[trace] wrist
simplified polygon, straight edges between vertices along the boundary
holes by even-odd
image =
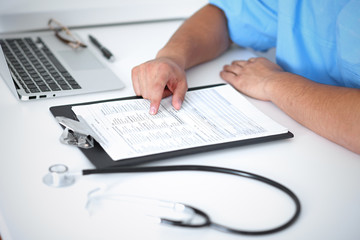
[[[308,91],[309,83],[313,84],[315,83],[299,75],[287,72],[281,71],[279,72],[275,72],[269,75],[267,79],[267,83],[265,87],[265,91],[268,97],[268,99],[276,104],[282,99],[281,102],[291,92],[293,96],[300,96],[304,95],[304,93]]]
[[[269,101],[273,101],[275,96],[276,97],[279,93],[280,94],[281,89],[286,83],[286,79],[290,77],[292,77],[287,75],[291,74],[283,71],[276,71],[266,77],[266,83],[264,87],[264,91]]]
[[[186,64],[183,56],[180,54],[174,52],[165,48],[164,48],[160,50],[159,51],[156,56],[156,60],[157,59],[165,58],[170,60],[180,67],[181,69],[185,70],[186,66]]]

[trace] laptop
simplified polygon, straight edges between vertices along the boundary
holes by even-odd
[[[79,48],[73,49],[59,40],[53,32],[32,32],[12,34],[0,34],[0,74],[11,90],[20,100],[31,100],[97,92],[120,89],[124,87],[124,83],[103,63],[96,56],[89,48]]]

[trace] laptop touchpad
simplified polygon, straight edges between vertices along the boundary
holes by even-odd
[[[64,59],[71,69],[75,71],[83,70],[96,69],[101,69],[106,67],[87,49],[84,49],[79,51],[75,50],[58,51],[58,54],[62,57],[60,58]]]

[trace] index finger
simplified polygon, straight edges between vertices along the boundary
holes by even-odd
[[[164,95],[165,88],[168,80],[167,75],[164,73],[154,77],[154,79],[152,82],[152,87],[147,88],[147,94],[148,98],[150,101],[150,109],[149,113],[152,115],[158,114],[157,113],[160,106],[160,103]]]

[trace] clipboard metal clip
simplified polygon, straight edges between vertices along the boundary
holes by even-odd
[[[75,120],[60,116],[59,116],[55,118],[58,122],[58,123],[65,127],[61,136],[60,139],[61,142],[68,145],[74,145],[78,147],[86,149],[93,148],[94,146],[94,142],[93,133],[92,131],[87,125],[84,121],[81,121],[81,117],[78,116],[79,121],[75,121]]]

